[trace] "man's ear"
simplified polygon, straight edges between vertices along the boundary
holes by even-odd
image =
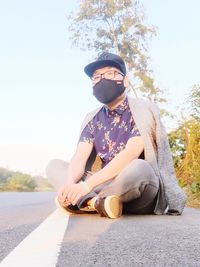
[[[123,83],[124,81],[124,84],[125,88],[129,87],[129,81],[128,76],[125,76],[124,79]]]

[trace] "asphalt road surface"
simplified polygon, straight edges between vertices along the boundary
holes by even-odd
[[[0,267],[19,267],[29,266],[48,267],[59,266],[57,267],[95,266],[104,267],[111,266],[115,267],[120,266],[138,266],[153,267],[172,266],[189,267],[200,266],[200,209],[186,208],[182,216],[152,215],[141,215],[123,216],[119,219],[113,220],[101,217],[97,214],[71,215],[67,215],[56,209],[54,202],[55,192],[49,193],[0,193]]]

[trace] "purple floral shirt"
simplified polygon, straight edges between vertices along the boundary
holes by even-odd
[[[129,139],[130,138],[136,136],[140,136],[139,130],[137,128],[132,116],[128,103],[127,96],[121,105],[120,104],[115,110],[110,110],[104,105],[100,110],[94,117],[86,126],[82,132],[79,141],[92,143],[95,147],[97,153],[103,161],[103,166],[109,163],[115,156],[117,154],[124,149]]]

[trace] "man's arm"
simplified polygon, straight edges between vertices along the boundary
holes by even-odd
[[[59,199],[63,204],[67,206],[72,203],[70,201],[66,199],[66,194],[67,190],[70,185],[75,184],[80,180],[83,175],[85,171],[85,167],[88,159],[91,153],[93,148],[93,144],[88,142],[79,142],[75,153],[72,158],[69,164],[67,176],[68,178],[65,185],[64,185],[59,189],[58,194]]]
[[[93,148],[93,144],[92,143],[84,142],[79,142],[75,153],[72,158],[69,164],[68,171],[68,180],[71,181],[75,183],[79,182],[85,171],[85,167],[88,159],[91,153]]]
[[[72,182],[76,183],[80,180],[83,175],[85,171],[85,167],[88,159],[91,153],[93,148],[93,144],[92,143],[84,142],[79,142],[77,146],[77,147],[76,151],[69,164],[68,171],[68,180],[72,181]]]
[[[137,136],[129,139],[126,146],[124,150],[123,150],[118,154],[102,169],[94,174],[89,178],[87,179],[87,183],[89,187],[92,191],[95,187],[113,178],[119,174],[131,161],[138,158],[144,149],[144,143],[141,136]]]

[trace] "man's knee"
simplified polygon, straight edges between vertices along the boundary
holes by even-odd
[[[50,177],[55,175],[55,172],[61,169],[62,168],[67,168],[68,164],[68,163],[62,160],[58,159],[54,159],[52,160],[47,164],[45,172],[46,172],[46,174],[47,178],[51,178]]]
[[[116,182],[123,183],[123,186],[131,189],[132,187],[137,188],[142,184],[149,184],[149,183],[154,185],[157,187],[159,186],[159,182],[158,178],[155,174],[155,173],[153,169],[147,161],[140,159],[134,159],[129,165],[124,168],[118,176]]]
[[[50,184],[57,190],[62,186],[63,186],[67,179],[67,175],[68,163],[62,160],[58,159],[52,159],[48,164],[46,168],[46,172],[47,178]]]
[[[147,167],[147,168],[151,166],[149,164],[146,160],[140,159],[135,159],[133,160],[132,160],[130,164],[134,166],[134,167],[139,169],[143,169]]]
[[[137,175],[146,179],[150,178],[151,179],[155,177],[155,174],[153,169],[150,164],[146,160],[140,159],[137,159],[133,160],[129,166],[132,168],[133,168],[133,172],[139,174]]]
[[[142,173],[146,173],[146,175],[149,171],[149,167],[150,169],[151,167],[145,160],[139,159],[135,159],[131,161],[122,171],[124,173],[128,173],[132,175],[134,172],[134,175],[139,176],[141,176]]]

